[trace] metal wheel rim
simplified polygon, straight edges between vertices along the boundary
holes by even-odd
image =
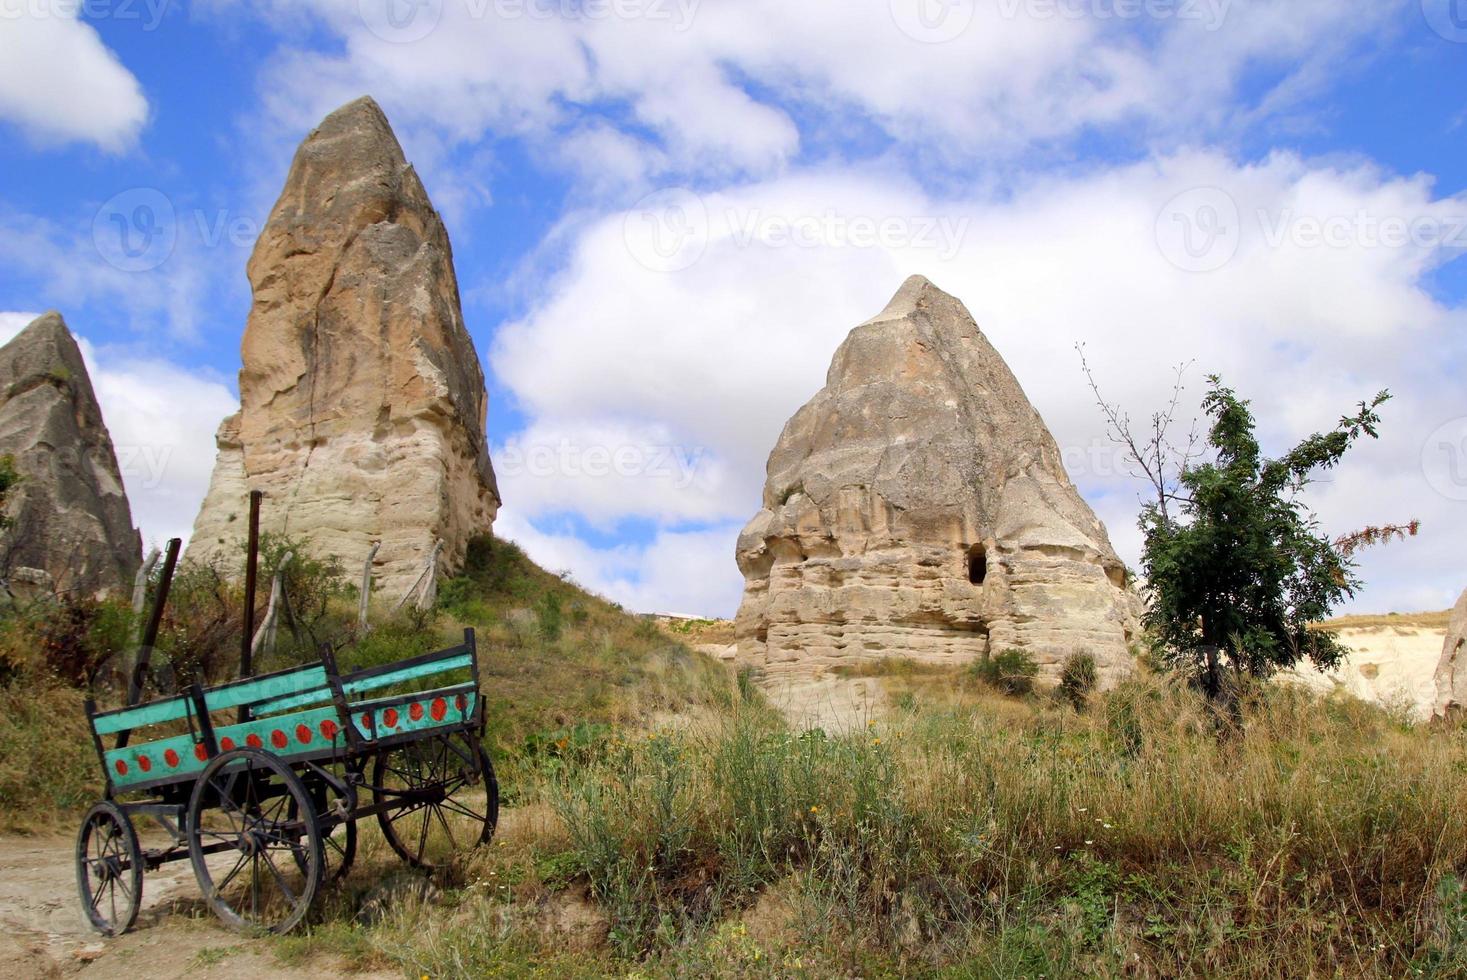
[[[357,827],[355,818],[333,818],[323,819],[317,815],[322,830],[323,868],[323,882],[334,882],[343,878],[353,864],[357,845]],[[296,819],[296,804],[292,798],[289,806],[291,819]],[[336,793],[328,787],[327,794],[330,799],[339,799]],[[303,855],[297,855],[297,863],[303,859]]]
[[[377,820],[390,847],[405,861],[414,867],[431,870],[441,865],[428,855],[429,835],[442,832],[453,854],[491,842],[498,818],[498,787],[491,760],[479,741],[461,734],[406,744],[378,755],[374,762],[372,786],[377,804],[400,801],[403,791],[422,788],[442,781],[445,797],[441,803],[415,803],[377,813]],[[482,806],[466,801],[459,791],[467,787],[484,787],[485,799]],[[461,833],[453,832],[455,822],[466,819],[477,825],[477,833],[466,825]]]
[[[257,928],[282,935],[296,926],[306,915],[323,878],[324,852],[317,818],[301,779],[274,755],[247,747],[224,753],[213,760],[197,779],[189,806],[189,848],[195,874],[206,901],[222,921],[239,929]],[[204,847],[236,839],[234,866],[216,883]],[[239,910],[227,897],[229,887],[248,872],[248,908]],[[227,823],[223,830],[207,830],[202,819],[209,812],[221,814]],[[279,779],[282,791],[272,797],[262,793],[258,780]],[[276,897],[285,898],[284,914],[270,918],[269,909]],[[299,870],[303,879],[297,890],[286,879],[287,870]],[[296,812],[293,817],[289,812],[293,801]],[[216,853],[231,853],[227,848]]]
[[[107,936],[121,935],[133,926],[140,908],[143,878],[141,850],[130,820],[122,809],[109,801],[94,806],[84,818],[76,843],[76,866],[78,887],[83,911],[93,929]]]

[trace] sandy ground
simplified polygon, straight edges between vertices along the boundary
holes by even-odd
[[[1349,658],[1337,669],[1324,673],[1309,667],[1290,672],[1290,676],[1313,689],[1323,692],[1340,689],[1364,700],[1390,705],[1408,705],[1418,719],[1430,718],[1435,697],[1434,673],[1440,659],[1445,639],[1445,628],[1414,626],[1383,626],[1339,630],[1340,639],[1352,650]]]
[[[226,929],[203,906],[189,861],[170,863],[145,876],[142,910],[134,930],[119,938],[103,939],[88,928],[80,911],[73,860],[74,838],[7,836],[0,839],[0,976],[20,978],[68,976],[150,978],[312,978],[318,980],[367,975],[346,973],[317,958],[292,969],[282,966],[262,943]]]

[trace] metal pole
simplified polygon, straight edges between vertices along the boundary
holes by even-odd
[[[169,541],[162,574],[149,619],[145,627],[136,662],[130,679],[127,702],[129,706],[137,704],[141,698],[143,681],[149,665],[169,593],[181,546],[181,539],[175,538]],[[119,733],[116,748],[127,746],[131,730]]]
[[[253,675],[252,655],[252,643],[254,631],[254,608],[257,584],[260,506],[263,495],[262,491],[254,490],[249,494],[249,516],[243,622],[239,677],[243,679]],[[247,706],[241,706],[239,710],[239,721],[243,723],[248,720]]]

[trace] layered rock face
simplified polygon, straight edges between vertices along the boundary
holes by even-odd
[[[104,422],[80,350],[59,314],[50,312],[35,320],[0,350],[0,455],[11,455],[21,480],[10,492],[6,511],[14,523],[0,537],[0,572],[12,588],[66,591],[89,594],[112,590],[129,590],[141,560],[141,537],[134,526],[113,444]]]
[[[241,409],[219,428],[217,464],[190,543],[189,557],[237,559],[245,530],[248,490],[265,491],[261,528],[303,538],[320,554],[360,563],[378,541],[377,580],[389,594],[411,587],[438,540],[444,543],[441,561],[447,571],[461,562],[469,538],[490,531],[500,500],[485,438],[487,396],[478,356],[464,326],[448,234],[378,105],[365,97],[330,114],[297,150],[284,187],[247,265],[254,298],[242,341]]]
[[[1436,697],[1434,712],[1435,716],[1445,716],[1467,710],[1467,591],[1464,591],[1451,613],[1441,656],[1435,675]]]
[[[1013,647],[1029,651],[1050,675],[1073,653],[1090,653],[1107,679],[1127,669],[1136,606],[1105,530],[1067,477],[1057,445],[1006,365],[961,303],[919,276],[908,279],[882,314],[854,329],[836,353],[824,388],[789,420],[770,458],[762,508],[739,536],[737,559],[747,584],[736,622],[740,661],[762,667],[771,678],[885,657],[955,664]]]

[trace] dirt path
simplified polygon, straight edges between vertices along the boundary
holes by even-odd
[[[103,939],[85,926],[78,903],[71,837],[31,837],[0,835],[0,977],[63,977],[67,976],[151,978],[311,978],[317,980],[367,975],[347,973],[317,958],[295,968],[279,964],[268,945],[223,928],[204,907],[188,861],[168,864],[145,876],[142,911],[132,932],[115,939]]]

